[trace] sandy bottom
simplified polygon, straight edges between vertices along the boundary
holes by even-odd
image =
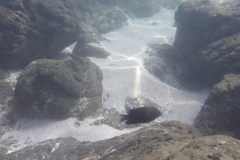
[[[143,96],[158,104],[163,112],[163,116],[159,117],[158,121],[175,120],[181,121],[192,125],[194,119],[200,110],[210,91],[206,90],[193,93],[185,90],[181,90],[174,86],[179,85],[172,75],[165,75],[165,81],[163,82],[147,71],[143,65],[143,59],[147,59],[157,63],[164,63],[163,59],[156,57],[150,57],[145,53],[149,43],[166,43],[173,44],[176,28],[172,27],[174,23],[174,11],[167,10],[162,8],[161,12],[148,19],[137,19],[128,21],[128,25],[102,36],[104,36],[112,42],[103,41],[101,45],[111,52],[111,56],[106,59],[89,58],[103,70],[103,88],[104,86],[103,98],[106,99],[103,103],[103,107],[109,108],[114,108],[120,112],[124,111],[125,98],[132,97]],[[13,143],[9,149],[9,153],[29,145],[46,140],[62,137],[74,137],[81,141],[95,141],[112,138],[112,137],[131,132],[136,129],[125,129],[120,131],[105,125],[96,126],[92,124],[94,120],[88,119],[83,121],[79,121],[74,118],[59,121],[48,119],[41,120],[25,119],[19,120],[14,127],[9,129],[3,136],[1,140],[7,140]],[[152,25],[152,22],[157,22],[157,25]],[[70,46],[67,50],[73,50]]]

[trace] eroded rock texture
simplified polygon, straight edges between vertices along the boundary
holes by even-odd
[[[191,126],[178,122],[163,122],[165,123],[156,124],[139,130],[134,132],[110,139],[96,142],[80,142],[73,138],[62,138],[54,140],[50,140],[33,145],[7,155],[3,154],[0,158],[3,160],[13,159],[17,156],[18,160],[33,159],[57,160],[68,159],[75,160],[79,159],[88,160],[115,160],[119,159],[124,160],[154,160],[158,159],[163,160],[177,160],[181,159],[188,160],[196,159],[194,160],[213,159],[215,160],[220,159],[227,159],[232,160],[240,158],[240,141],[231,137],[225,136],[217,136],[201,137],[198,131]],[[2,146],[1,152],[6,154],[6,150]]]
[[[122,8],[124,8],[132,12],[135,16],[135,17],[140,18],[145,18],[153,16],[156,13],[160,11],[160,5],[158,1],[156,0],[147,0],[149,1],[141,0],[130,0],[132,1],[126,0],[96,0],[99,2],[107,6],[118,6]]]
[[[35,0],[13,0],[9,1],[3,0],[0,4],[0,19],[1,17],[0,26],[0,68],[5,68],[24,67],[34,60],[42,58],[46,58],[50,57],[54,54],[59,52],[77,40],[80,32],[79,19],[73,4],[71,0],[53,0],[49,1]]]
[[[18,81],[15,88],[14,97],[14,107],[15,111],[26,117],[40,117],[63,118],[73,116],[77,116],[81,119],[85,117],[95,113],[98,108],[102,106],[102,100],[101,98],[103,89],[102,84],[102,73],[98,66],[97,66],[85,58],[79,58],[79,63],[72,60],[63,61],[55,60],[40,60],[34,61],[26,67],[17,79]]]
[[[183,57],[190,68],[192,68],[193,76],[199,76],[204,79],[205,82],[212,84],[219,82],[224,75],[230,73],[240,73],[240,13],[240,9],[239,0],[218,5],[208,0],[198,0],[194,1],[187,1],[182,3],[178,8],[175,14],[175,19],[177,23],[177,27],[176,38],[174,44],[174,46],[178,48],[182,57]]]
[[[239,139],[240,137],[240,98],[239,100],[240,94],[240,75],[228,74],[229,75],[225,75],[223,80],[215,85],[214,86],[209,96],[197,117],[195,121],[195,126],[201,133],[205,135],[220,134],[224,134],[233,136]]]

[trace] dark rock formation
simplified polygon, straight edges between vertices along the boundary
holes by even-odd
[[[9,73],[3,70],[0,70],[0,125],[6,124],[8,121],[6,117],[8,113],[8,112],[11,107],[13,103],[13,94],[14,90],[13,89],[15,86],[15,84],[10,82],[9,77],[10,79],[10,77]],[[0,138],[3,133],[4,130],[1,130],[1,125],[0,127]]]
[[[126,24],[127,19],[125,11],[122,10],[115,6],[108,7],[100,3],[95,0],[87,0],[89,1],[83,0],[72,0],[75,5],[77,12],[79,12],[81,19],[81,26],[84,32],[93,32],[106,33],[115,29],[117,29],[121,27],[125,24]]]
[[[240,94],[240,75],[228,74],[229,75],[225,75],[223,80],[219,83],[215,85],[214,86],[209,96],[197,117],[195,121],[195,127],[198,128],[201,133],[205,135],[220,134],[232,135],[233,136],[239,139],[240,137],[240,98],[239,100]]]
[[[133,159],[144,160],[151,160],[155,159],[166,160],[178,160],[180,159],[189,160],[194,158],[195,160],[212,159],[218,160],[224,158],[232,160],[240,158],[240,141],[231,137],[223,136],[219,136],[201,137],[197,130],[190,126],[179,122],[166,122],[164,123],[156,124],[122,136],[112,138],[112,139],[95,142],[80,142],[73,138],[62,138],[54,140],[50,140],[33,145],[7,155],[2,154],[1,160],[6,160],[13,159],[16,157],[20,160],[33,159],[60,160],[65,159],[78,160],[76,159],[89,160],[114,160],[118,159],[125,160]],[[4,146],[2,150],[4,151]]]
[[[193,70],[194,76],[199,76],[203,78],[206,83],[214,84],[220,81],[223,75],[230,73],[240,73],[240,26],[240,8],[239,1],[235,1],[221,4],[218,5],[208,0],[197,0],[195,1],[186,1],[181,4],[175,14],[175,19],[178,25],[175,39],[174,46],[178,48],[182,56],[185,60],[189,67]]]
[[[236,150],[239,146],[240,141],[231,137],[221,135],[218,135],[214,136],[208,136],[199,138],[195,140],[194,140],[184,147],[177,153],[172,155],[165,160],[215,160],[221,160],[226,159],[232,160],[239,159],[240,157],[240,152]]]
[[[97,0],[98,2],[103,4],[107,6],[118,6],[122,8],[124,8],[132,12],[135,16],[135,17],[140,18],[145,18],[153,16],[156,13],[160,11],[160,5],[158,1],[156,0],[151,0],[145,1],[147,0],[130,0],[132,1],[126,0]]]
[[[78,17],[75,11],[73,3],[69,0],[53,0],[49,1],[35,0],[12,0],[2,2],[0,8],[0,15],[1,19],[0,24],[0,68],[24,67],[32,61],[40,58],[49,57],[53,54],[59,52],[77,40],[80,31],[79,27],[79,22]]]
[[[176,9],[176,8],[180,3],[184,1],[185,0],[159,0],[160,2],[160,4],[161,6],[170,10],[172,10]]]
[[[7,80],[9,77],[9,73],[2,70],[0,70],[0,113],[1,113],[7,110],[9,106],[9,100],[10,102],[12,95],[13,97],[13,87],[10,82],[7,81]]]
[[[17,79],[18,81],[15,88],[14,97],[14,110],[19,113],[23,116],[32,117],[41,117],[62,118],[72,116],[79,116],[80,119],[95,113],[98,108],[102,106],[101,103],[102,102],[101,97],[103,89],[101,84],[102,78],[102,73],[98,66],[92,63],[88,59],[84,58],[79,58],[77,59],[64,61],[54,60],[40,60],[34,61],[26,67]]]
[[[17,155],[18,160],[26,159],[30,156],[32,160],[38,157],[54,160],[55,159],[90,159],[90,157],[97,159],[108,160],[123,159],[145,159],[145,160],[150,158],[155,159],[159,156],[159,159],[163,159],[178,151],[194,139],[200,136],[199,132],[191,126],[178,122],[166,122],[168,123],[156,124],[150,127],[141,129],[132,133],[124,135],[107,140],[99,141],[94,143],[90,142],[80,142],[75,139],[71,138],[65,138],[53,140],[46,141],[33,146],[26,147],[19,151],[12,153],[1,158],[1,160],[10,159]]]
[[[107,40],[107,39],[103,37],[98,34],[94,33],[85,33],[79,38],[74,48],[72,53],[77,55],[81,57],[90,57],[105,58],[110,55],[109,51],[108,51],[100,45],[100,41]],[[108,41],[110,42],[109,39]]]
[[[192,70],[184,63],[184,57],[180,56],[180,55],[177,49],[173,46],[166,43],[162,44],[158,44],[152,43],[153,44],[149,44],[149,49],[145,52],[151,56],[156,56],[161,58],[164,63],[164,64],[157,64],[155,58],[145,59],[144,64],[145,69],[146,69],[157,77],[161,79],[161,81],[168,84],[180,89],[184,88],[188,90],[197,90],[202,89],[207,86],[203,81],[203,78],[197,75],[193,76]],[[177,83],[175,83],[169,82],[168,78],[164,78],[167,77],[172,74],[177,81]]]

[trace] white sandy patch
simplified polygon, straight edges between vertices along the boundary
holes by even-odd
[[[9,131],[1,138],[10,141],[16,141],[9,150],[9,153],[20,149],[27,146],[50,139],[54,139],[64,137],[74,137],[81,141],[97,141],[107,139],[127,133],[131,132],[137,129],[126,129],[121,131],[110,127],[106,125],[101,125],[97,126],[93,125],[94,119],[88,119],[84,121],[80,122],[75,118],[69,118],[69,119],[58,121],[60,120],[46,119],[41,120],[25,119],[19,120],[14,127],[9,129]]]
[[[109,108],[114,108],[120,112],[124,111],[125,98],[130,97],[134,97],[141,95],[150,99],[161,107],[163,114],[157,121],[176,120],[181,121],[189,124],[193,124],[193,120],[196,116],[208,95],[208,91],[204,91],[196,93],[177,89],[163,82],[148,72],[143,65],[143,58],[152,59],[145,53],[149,43],[166,43],[173,44],[176,28],[172,27],[174,23],[174,11],[172,11],[162,8],[161,12],[148,19],[141,19],[129,20],[128,25],[104,35],[102,35],[112,42],[103,41],[101,45],[112,54],[106,59],[89,58],[103,70],[103,99],[107,99],[103,103],[103,107]],[[79,121],[80,126],[75,126],[76,119],[72,118],[60,121],[47,119],[43,120],[39,120],[25,119],[18,121],[15,127],[6,132],[2,139],[3,140],[9,139],[18,141],[10,147],[11,151],[14,151],[26,146],[34,144],[45,140],[58,138],[61,137],[74,137],[81,141],[96,141],[106,139],[134,131],[130,129],[126,129],[119,131],[106,125],[95,126],[90,124],[95,120],[89,120]],[[177,83],[173,76],[169,75],[165,77],[172,84]],[[68,52],[72,50],[73,46],[66,48]],[[159,60],[159,63],[164,64],[163,60]],[[152,22],[157,22],[157,25],[152,25]]]

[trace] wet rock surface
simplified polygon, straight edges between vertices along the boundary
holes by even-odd
[[[240,41],[240,22],[239,1],[235,1],[221,4],[215,4],[208,0],[199,0],[195,1],[187,1],[180,4],[175,14],[175,19],[177,23],[177,27],[176,38],[174,44],[175,47],[179,49],[181,55],[185,61],[192,70],[193,76],[198,76],[203,78],[205,83],[214,84],[220,81],[223,75],[230,73],[240,73],[240,53],[239,49]]]
[[[10,102],[11,102],[13,94],[13,88],[12,84],[8,81],[9,75],[10,77],[9,73],[3,70],[0,70],[0,114],[5,111],[8,110]]]
[[[141,0],[134,0],[130,1],[126,0],[96,0],[99,2],[107,6],[119,6],[120,8],[124,8],[128,10],[134,14],[136,18],[145,18],[153,16],[156,13],[160,11],[160,5],[158,1],[156,0],[147,0],[149,1]]]
[[[223,80],[215,85],[213,87],[209,96],[197,117],[195,121],[195,126],[203,135],[222,134],[230,135],[239,139],[240,137],[240,131],[239,127],[240,123],[240,99],[239,101],[240,93],[240,75],[230,74],[226,75],[225,75]]]
[[[72,116],[77,116],[81,119],[89,115],[94,114],[97,109],[102,106],[102,102],[101,98],[103,89],[102,84],[102,73],[98,66],[97,66],[85,58],[80,58],[75,61],[71,60],[62,61],[56,60],[40,60],[34,61],[26,67],[17,79],[18,81],[14,93],[14,110],[18,113],[24,117],[41,117],[60,118],[64,118]]]
[[[240,155],[239,151],[240,147],[240,141],[236,139],[226,136],[214,136],[202,137],[196,129],[188,125],[182,123],[180,122],[172,121],[153,125],[149,127],[143,128],[137,131],[107,140],[95,142],[80,142],[73,138],[63,138],[42,142],[35,145],[29,146],[18,151],[6,155],[2,154],[1,160],[13,159],[17,156],[19,160],[32,159],[52,159],[50,160],[59,159],[89,159],[108,160],[119,159],[123,160],[132,159],[138,159],[142,160],[151,159],[163,159],[167,160],[174,159],[184,159],[189,160],[193,158],[197,160],[218,158],[219,159],[225,158],[232,159],[239,159]]]
[[[80,21],[81,26],[81,30],[82,29],[84,33],[88,32],[105,33],[121,27],[126,24],[127,18],[125,11],[124,11],[116,6],[110,6],[112,7],[104,6],[106,5],[100,3],[96,0],[91,0],[87,1],[83,0],[72,0],[75,6],[76,10],[80,15],[81,23]]]
[[[8,71],[2,70],[0,70],[0,137],[4,134],[5,130],[6,129],[2,128],[2,125],[7,124],[9,122],[7,116],[13,105],[13,96],[15,84],[14,82],[11,82],[10,77],[10,73],[9,75]]]
[[[103,58],[107,58],[110,54],[109,50],[108,52],[103,46],[102,47],[100,41],[107,41],[110,43],[112,42],[100,35],[95,33],[89,33],[91,32],[87,33],[86,33],[81,36],[80,37],[77,42],[72,52],[72,53],[77,55],[81,57],[92,57]]]
[[[185,0],[160,0],[160,4],[161,6],[170,10],[172,10],[176,9],[176,8],[180,3],[184,1]]]
[[[226,136],[221,135],[218,135],[214,136],[209,136],[198,138],[194,140],[184,147],[178,153],[174,154],[167,158],[167,160],[178,160],[182,159],[186,160],[190,160],[194,159],[199,160],[216,160],[227,159],[231,160],[238,159],[240,158],[240,153],[238,149],[239,147],[239,143],[240,141],[234,138]]]
[[[200,90],[209,85],[205,83],[204,84],[204,80],[201,76],[197,75],[193,76],[195,74],[194,73],[191,68],[187,67],[189,66],[184,63],[184,57],[180,56],[179,51],[173,46],[166,43],[161,44],[153,43],[148,45],[150,46],[146,52],[146,53],[151,56],[160,57],[160,58],[159,62],[161,60],[164,62],[160,65],[157,64],[154,59],[152,60],[145,59],[144,62],[144,66],[146,70],[153,74],[164,82],[170,85],[174,85],[167,80],[165,79],[169,79],[167,75],[174,75],[174,77],[177,81],[177,83],[173,86],[180,89],[195,90]]]
[[[179,150],[190,142],[191,140],[196,138],[200,136],[199,132],[195,129],[188,125],[177,122],[166,122],[168,123],[156,124],[150,127],[141,129],[135,132],[110,139],[109,140],[99,141],[94,143],[90,142],[80,142],[75,139],[71,138],[64,138],[53,140],[46,141],[35,145],[24,148],[22,150],[12,153],[1,158],[2,160],[14,158],[17,154],[18,160],[30,158],[33,159],[37,158],[54,159],[86,159],[91,157],[95,157],[97,159],[105,159],[103,160],[112,159],[132,159],[137,158],[144,159],[152,157],[161,157],[161,158],[169,156],[172,153]]]
[[[79,17],[75,11],[74,5],[71,0],[53,0],[49,1],[35,0],[13,0],[11,1],[5,1],[1,2],[0,11],[0,15],[1,19],[0,24],[0,68],[9,68],[24,67],[34,60],[42,58],[47,58],[54,54],[59,52],[77,40],[78,36],[80,33]]]

